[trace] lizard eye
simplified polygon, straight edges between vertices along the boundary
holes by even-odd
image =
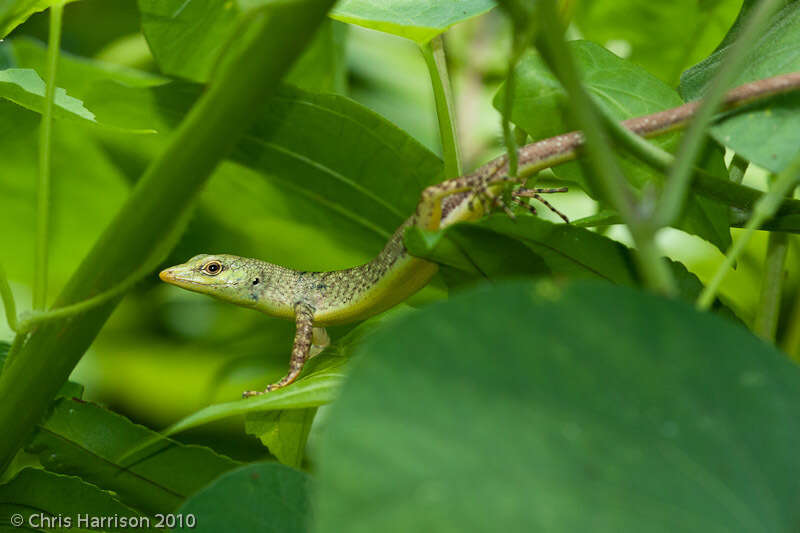
[[[202,267],[203,272],[209,275],[214,276],[220,273],[223,269],[222,264],[218,261],[211,261]]]

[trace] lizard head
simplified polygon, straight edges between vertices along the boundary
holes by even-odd
[[[201,254],[193,257],[185,263],[173,266],[160,272],[159,276],[162,281],[196,292],[208,294],[240,305],[254,305],[250,293],[250,285],[252,281],[252,274],[246,261],[236,256],[221,254]]]

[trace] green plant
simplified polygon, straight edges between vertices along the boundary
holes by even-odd
[[[324,0],[183,2],[176,0],[48,2],[14,0],[0,7],[0,126],[0,208],[6,221],[0,244],[0,292],[9,329],[0,349],[0,527],[15,516],[120,516],[174,529],[302,531],[520,530],[791,531],[797,522],[800,372],[787,356],[800,359],[799,201],[792,199],[800,174],[797,140],[800,91],[794,90],[721,112],[724,92],[735,85],[800,71],[800,1],[678,1],[650,8],[632,0],[577,3],[457,0]],[[580,219],[559,225],[511,205],[479,221],[430,232],[411,227],[404,236],[409,252],[441,264],[441,276],[408,303],[362,323],[333,329],[333,343],[292,386],[243,403],[237,392],[280,375],[288,356],[292,325],[172,291],[154,279],[158,267],[203,252],[232,252],[308,270],[343,268],[369,259],[416,206],[421,190],[504,153],[511,174],[572,187],[564,204]],[[530,176],[516,149],[574,128],[585,132],[581,157]],[[687,129],[645,140],[618,126],[619,121],[673,107],[706,97]],[[27,285],[32,285],[32,311],[22,309]],[[108,23],[90,31],[87,22],[107,16]],[[410,129],[425,145],[374,109]],[[683,251],[689,244],[702,249],[694,258]],[[126,529],[117,521],[97,529]]]

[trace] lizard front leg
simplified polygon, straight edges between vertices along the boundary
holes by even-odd
[[[313,317],[314,307],[304,302],[297,302],[294,307],[295,312],[296,330],[290,362],[289,373],[277,382],[269,385],[264,391],[244,391],[241,397],[246,398],[264,394],[291,384],[300,374],[307,360],[322,351],[329,341],[324,329],[313,327]],[[312,354],[312,343],[315,347]]]

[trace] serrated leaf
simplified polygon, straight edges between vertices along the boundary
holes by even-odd
[[[167,512],[176,510],[185,499],[222,473],[236,467],[239,463],[200,446],[184,445],[166,438],[119,415],[93,404],[75,400],[61,399],[56,402],[50,415],[38,427],[36,433],[26,450],[38,455],[44,467],[53,472],[75,475],[104,489],[113,491],[128,505],[147,512]],[[124,464],[119,460],[125,453],[144,441],[152,442],[156,442],[143,454],[132,457]]]
[[[45,83],[35,70],[29,69],[8,68],[0,71],[0,97],[10,100],[28,109],[41,113],[44,109]],[[84,107],[83,102],[68,95],[64,89],[57,87],[55,93],[55,118],[74,117],[83,119],[95,123],[95,117],[93,113]]]
[[[194,531],[204,533],[237,533],[245,531],[272,533],[303,533],[308,531],[311,509],[309,498],[311,479],[307,474],[276,463],[256,463],[239,468],[223,475],[189,500],[178,512],[183,515],[193,515],[197,517],[197,527],[175,529],[179,531]]]
[[[296,468],[301,466],[304,458],[307,439],[316,414],[317,408],[295,409],[249,413],[245,415],[245,431],[257,437],[282,464]]]
[[[341,0],[330,14],[334,19],[407,38],[421,44],[426,43],[452,26],[491,10],[495,5],[494,0]]]
[[[779,352],[740,327],[683,303],[608,284],[584,282],[560,287],[549,283],[514,282],[485,285],[434,305],[378,331],[355,354],[352,371],[318,445],[315,532],[433,531],[442,532],[472,531],[719,532],[790,531],[797,525],[800,458],[800,369]]]
[[[21,24],[32,15],[37,12],[43,11],[56,4],[65,4],[75,0],[5,0],[0,5],[0,40],[5,37],[15,28]]]
[[[792,92],[749,107],[717,124],[711,128],[711,134],[718,141],[756,164],[774,172],[780,172],[797,153],[797,116],[800,111],[800,94]],[[800,3],[795,1],[788,4],[774,16],[769,27],[747,53],[747,57],[741,70],[735,78],[734,85],[800,70]],[[693,100],[701,97],[732,45],[733,38],[726,40],[728,44],[681,75],[680,91],[686,100]],[[731,31],[733,35],[737,34],[739,26],[735,26]]]
[[[588,41],[570,41],[569,46],[579,67],[585,88],[595,101],[618,121],[655,112],[681,105],[682,101],[674,90],[640,67],[618,57],[599,45]],[[548,138],[565,132],[571,129],[565,120],[567,101],[565,91],[537,54],[532,51],[524,56],[515,70],[515,95],[511,116],[512,121],[526,131],[535,139]],[[727,207],[720,202],[690,195],[684,212],[676,227],[706,239],[724,252],[731,243]],[[662,175],[628,154],[621,153],[617,158],[628,181],[639,189],[648,184],[660,184],[663,179]],[[591,189],[579,164],[573,162],[556,167],[555,172],[559,177],[579,183],[586,192],[597,199],[597,192]],[[713,174],[724,175],[723,151],[711,147],[698,165]],[[676,151],[680,135],[673,133],[656,137],[651,141],[666,151]],[[495,108],[503,110],[506,87],[501,86],[494,99]]]
[[[119,502],[112,493],[100,489],[76,477],[61,475],[34,468],[25,468],[7,483],[0,485],[0,528],[9,525],[11,515],[20,515],[23,519],[24,528],[15,523],[16,529],[44,530],[76,529],[80,531],[90,531],[90,519],[104,517],[117,519],[116,525],[110,521],[100,530],[117,532],[126,531],[131,527],[142,530],[151,531],[156,529],[147,526],[147,518],[137,511]]]

